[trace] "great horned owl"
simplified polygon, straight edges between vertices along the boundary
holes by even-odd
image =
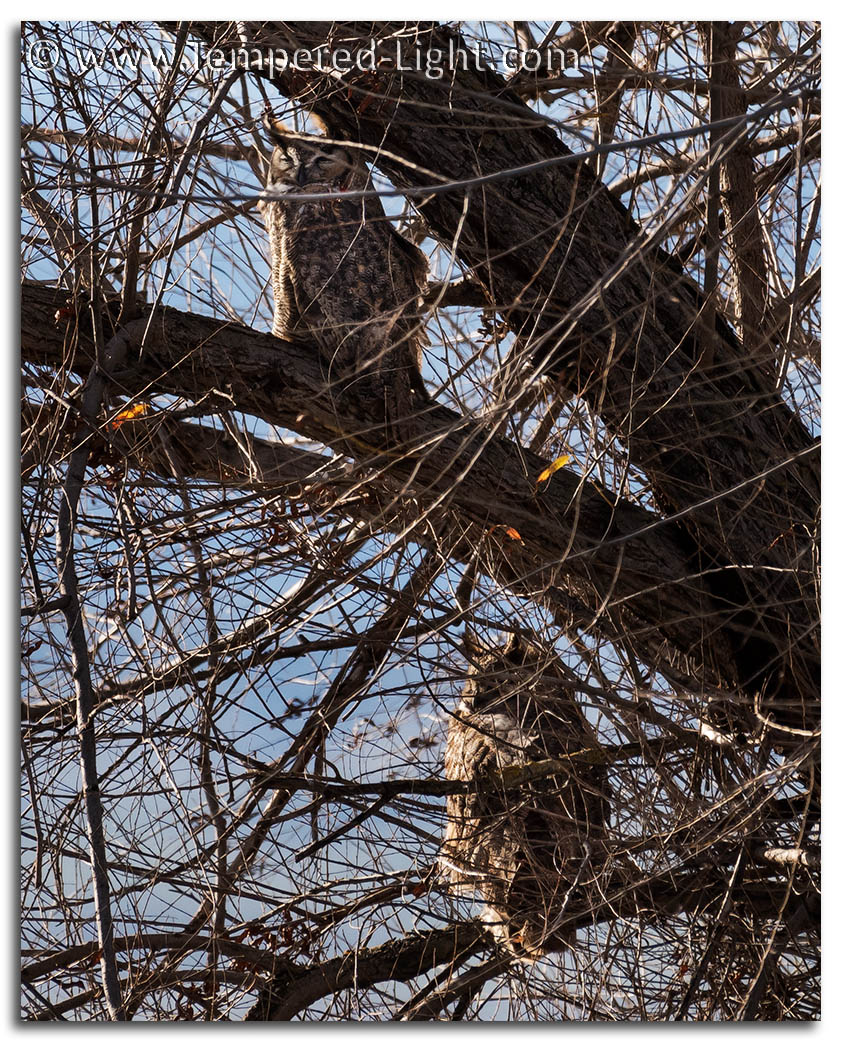
[[[365,419],[375,426],[383,425],[392,440],[405,440],[409,431],[405,417],[429,400],[420,373],[424,331],[419,309],[426,284],[427,262],[422,252],[392,229],[377,195],[346,198],[344,192],[372,189],[371,178],[363,159],[350,148],[318,136],[290,132],[266,113],[263,124],[274,145],[266,185],[274,197],[259,204],[269,234],[274,310],[273,332],[284,339],[313,341],[319,349],[324,380],[331,394],[338,396],[352,385],[371,413]],[[329,194],[330,198],[307,202],[306,195]],[[288,193],[295,198],[274,198]]]
[[[509,788],[498,773],[506,767],[559,757],[584,749],[598,750],[599,744],[592,727],[562,681],[557,660],[515,634],[500,651],[477,651],[457,708],[449,724],[445,754],[445,772],[447,779],[477,782],[474,792],[448,796],[446,831],[440,854],[440,864],[457,893],[478,892],[484,903],[482,916],[498,941],[520,959],[529,960],[566,948],[574,931],[559,922],[577,906],[592,879],[597,858],[591,858],[603,837],[610,795],[603,766],[574,764],[567,773]]]

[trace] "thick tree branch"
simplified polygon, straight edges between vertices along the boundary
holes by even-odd
[[[443,929],[414,934],[367,949],[358,949],[311,967],[286,966],[273,980],[245,1019],[264,1021],[289,1021],[320,998],[350,987],[364,987],[386,980],[410,981],[437,965],[450,962],[466,949],[473,949],[490,943],[482,925],[474,922],[467,922]]]
[[[509,566],[537,590],[557,585],[600,618],[606,611],[653,650],[665,642],[705,667],[714,685],[733,685],[736,675],[731,649],[723,636],[733,609],[710,595],[707,578],[687,560],[673,524],[629,503],[612,504],[603,491],[562,469],[548,482],[537,482],[548,462],[496,436],[486,426],[434,405],[416,419],[423,427],[416,452],[393,454],[379,431],[367,429],[365,403],[346,394],[341,401],[345,411],[339,415],[324,387],[316,353],[302,344],[291,344],[240,326],[160,307],[147,331],[143,355],[113,375],[114,389],[125,396],[167,394],[235,407],[324,442],[354,440],[362,459],[384,469],[392,481],[411,482],[414,493],[458,511],[485,531],[496,529]],[[91,365],[83,333],[72,357],[66,357],[65,334],[54,322],[55,292],[46,288],[25,283],[22,328],[23,356],[28,361],[86,373]],[[518,539],[501,534],[515,529]]]

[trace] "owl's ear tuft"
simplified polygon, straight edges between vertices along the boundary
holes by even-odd
[[[476,636],[470,626],[466,626],[463,636],[463,649],[466,657],[470,662],[475,662],[482,657],[487,654],[488,649],[484,647],[480,640]]]
[[[308,114],[310,119],[318,130],[324,135],[330,137],[334,137],[337,135],[331,135],[325,122],[316,112],[311,110]]]
[[[311,109],[307,114],[308,118],[312,124],[314,129],[323,136],[331,140],[335,144],[345,142],[352,146],[356,143],[356,139],[344,128],[329,125],[318,113]]]
[[[274,144],[283,146],[287,144],[290,133],[290,129],[283,123],[275,118],[271,108],[267,102],[262,119],[262,125],[267,135]]]
[[[519,633],[513,632],[509,638],[503,652],[507,660],[516,666],[520,666],[524,665],[528,650],[527,646]]]

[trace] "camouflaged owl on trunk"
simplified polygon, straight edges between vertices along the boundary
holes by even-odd
[[[486,648],[466,625],[465,650],[470,666],[460,700],[450,717],[444,760],[446,779],[473,783],[470,792],[448,796],[446,830],[438,860],[455,893],[480,896],[483,919],[496,940],[517,958],[526,962],[569,947],[577,928],[569,922],[598,886],[599,862],[612,796],[605,765],[581,760],[582,752],[601,754],[599,738],[573,694],[561,662],[553,652],[516,633],[500,648]],[[561,773],[511,784],[529,766],[550,759],[566,764]],[[456,598],[462,610],[468,612],[476,565],[472,563],[459,585]]]
[[[413,432],[408,418],[429,400],[420,374],[424,329],[420,309],[426,284],[427,262],[422,252],[393,229],[376,194],[348,198],[346,192],[373,189],[370,174],[359,152],[323,137],[290,132],[266,113],[263,124],[274,146],[266,184],[270,197],[259,204],[269,236],[274,306],[273,333],[284,339],[310,342],[318,347],[324,381],[338,415],[343,414],[342,394],[351,391],[367,413],[367,427],[384,429],[388,443],[406,442]],[[329,196],[308,201],[307,195]]]

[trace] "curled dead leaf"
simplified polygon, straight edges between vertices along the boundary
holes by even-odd
[[[148,405],[144,403],[137,403],[121,411],[108,425],[109,429],[116,430],[125,422],[133,420],[145,415],[148,411]]]
[[[547,482],[554,473],[570,462],[572,458],[568,453],[559,457],[541,472],[536,481],[536,489],[540,487],[543,483]]]

